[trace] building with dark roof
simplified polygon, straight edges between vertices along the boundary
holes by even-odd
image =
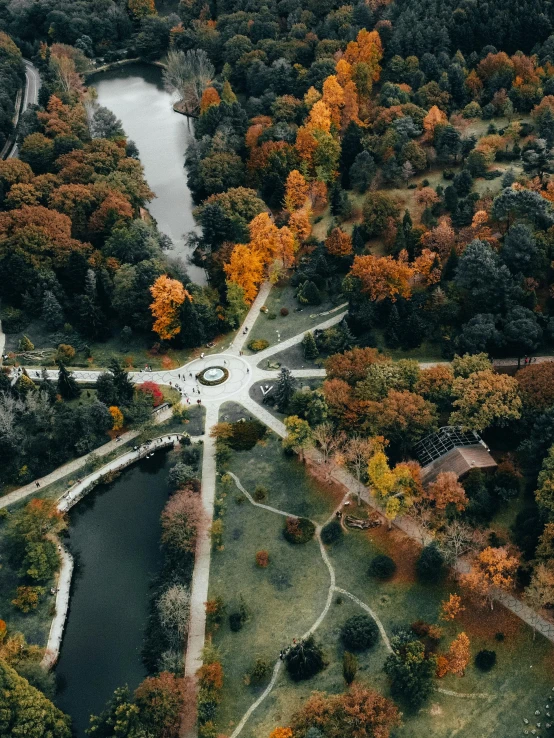
[[[422,481],[426,485],[434,481],[441,472],[454,472],[460,480],[472,469],[479,468],[485,471],[493,471],[497,465],[484,441],[473,431],[463,431],[460,427],[452,426],[445,426],[420,441],[414,448],[414,453],[422,468]]]

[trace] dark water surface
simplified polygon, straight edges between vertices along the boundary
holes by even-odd
[[[137,144],[148,184],[157,196],[148,206],[161,231],[170,236],[174,244],[175,254],[185,259],[190,255],[182,236],[196,227],[192,214],[193,204],[187,184],[184,157],[187,145],[194,135],[193,120],[172,111],[174,98],[164,89],[161,70],[155,66],[137,63],[125,66],[91,77],[90,84],[97,89],[99,103],[113,112],[122,122],[125,133]],[[187,268],[193,281],[205,284],[205,271],[189,264]]]
[[[61,709],[72,716],[76,734],[82,738],[91,713],[99,714],[116,687],[128,684],[133,691],[146,675],[140,655],[148,611],[150,583],[161,567],[160,538],[160,515],[168,497],[167,475],[171,465],[168,451],[159,451],[150,459],[139,462],[128,469],[112,484],[100,486],[71,509],[68,547],[76,559],[68,617],[59,661],[56,670],[59,686],[56,702]]]

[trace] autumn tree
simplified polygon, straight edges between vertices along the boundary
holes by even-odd
[[[450,424],[459,425],[468,430],[481,431],[495,424],[504,425],[510,420],[520,419],[522,403],[518,393],[518,384],[516,379],[505,374],[498,374],[490,370],[476,371],[468,377],[457,377],[454,381],[452,388],[454,412],[450,415]]]
[[[416,498],[421,492],[417,467],[407,463],[399,464],[391,470],[386,456],[382,448],[375,452],[368,462],[367,473],[371,493],[381,503],[385,506],[386,517],[391,521],[411,508]]]
[[[177,738],[181,721],[185,700],[184,680],[176,675],[166,671],[162,671],[156,676],[146,678],[135,691],[135,702],[138,708],[141,722],[147,735],[159,735],[165,738]]]
[[[296,169],[290,172],[286,181],[284,205],[290,213],[304,207],[309,193],[309,186],[304,176]]]
[[[530,364],[521,368],[515,375],[518,383],[520,394],[524,404],[535,410],[543,411],[554,405],[554,362],[542,362],[537,364]]]
[[[264,264],[261,255],[248,245],[238,244],[233,249],[229,263],[224,265],[224,270],[229,282],[237,284],[244,291],[244,299],[247,304],[251,304],[256,296],[260,285],[264,278]]]
[[[441,619],[445,621],[453,621],[460,614],[465,611],[465,607],[462,604],[462,600],[459,595],[451,593],[448,599],[441,603]]]
[[[120,409],[116,406],[112,406],[108,409],[113,420],[113,424],[112,429],[117,431],[123,427],[124,422],[124,418],[123,414]]]
[[[274,730],[270,734],[269,738],[293,738],[293,734],[291,728],[285,727],[279,727]]]
[[[353,386],[365,378],[368,366],[374,363],[388,361],[388,356],[379,353],[378,349],[367,347],[362,348],[356,347],[348,351],[330,356],[325,363],[326,373],[329,379],[340,379]]]
[[[153,330],[164,340],[170,340],[182,331],[179,319],[179,308],[187,298],[192,303],[192,297],[179,281],[171,278],[166,275],[161,275],[150,288],[150,292],[155,301],[150,306],[152,315],[155,319]]]
[[[219,105],[221,101],[219,94],[214,87],[209,86],[203,91],[200,106],[200,114],[204,113],[209,107]]]
[[[194,554],[198,533],[203,520],[201,501],[196,493],[186,489],[175,492],[166,504],[161,516],[162,532],[162,543],[168,546],[175,555]]]
[[[333,256],[342,257],[349,256],[352,252],[352,240],[351,236],[338,227],[335,227],[325,241],[325,246],[328,253]]]
[[[414,270],[408,263],[396,260],[391,256],[380,257],[372,255],[355,256],[353,264],[348,276],[359,280],[362,292],[368,295],[372,301],[381,301],[387,298],[394,302],[399,296],[408,299],[411,295],[411,287],[410,282],[414,274]]]
[[[494,548],[489,546],[479,553],[472,562],[470,572],[461,575],[461,582],[473,594],[484,601],[488,601],[493,610],[495,591],[510,592],[515,586],[515,575],[520,560],[510,553],[507,547]]]
[[[423,125],[425,133],[425,138],[428,140],[432,140],[435,132],[435,128],[440,125],[446,125],[447,121],[447,115],[434,104],[429,110],[423,121]]]
[[[286,449],[291,449],[297,452],[302,461],[305,451],[313,445],[312,431],[307,421],[303,420],[297,416],[292,415],[287,417],[284,422],[287,431],[287,435],[283,440],[283,447]]]
[[[465,633],[461,632],[451,644],[447,655],[449,672],[456,675],[463,677],[470,660],[470,643],[469,639]]]
[[[392,729],[400,725],[400,716],[395,704],[377,692],[354,682],[347,693],[334,695],[314,691],[300,710],[292,717],[293,735],[308,736],[310,729],[318,730],[328,738],[344,738],[348,735],[352,738],[388,738]]]
[[[440,472],[435,480],[429,484],[426,491],[426,497],[434,503],[435,509],[443,511],[451,504],[458,512],[463,511],[467,505],[468,501],[464,489],[458,480],[458,476],[453,472]]]

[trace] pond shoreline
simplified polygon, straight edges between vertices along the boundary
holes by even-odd
[[[65,513],[81,500],[110,474],[117,473],[123,470],[144,458],[155,450],[176,446],[183,438],[190,437],[186,434],[173,433],[166,436],[159,437],[146,444],[142,445],[137,451],[133,450],[105,465],[76,484],[59,499],[57,507],[59,511]],[[54,667],[59,658],[70,602],[70,591],[74,566],[73,556],[58,541],[58,547],[62,561],[57,580],[57,589],[55,601],[55,614],[51,625],[48,639],[41,665],[48,670]]]

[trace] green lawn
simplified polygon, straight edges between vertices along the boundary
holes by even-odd
[[[209,597],[222,596],[229,614],[237,607],[241,594],[251,617],[240,632],[232,633],[226,619],[214,634],[214,643],[220,650],[226,677],[219,711],[218,730],[227,736],[264,687],[245,686],[243,677],[258,656],[274,663],[281,648],[308,628],[322,611],[330,579],[314,541],[302,546],[290,546],[281,536],[282,520],[270,512],[251,506],[233,485],[220,485],[219,492],[223,509],[223,550],[213,551]],[[450,676],[436,682],[436,686],[464,693],[487,693],[490,699],[452,697],[435,692],[417,715],[404,715],[404,725],[393,733],[396,738],[445,738],[483,738],[520,736],[523,730],[523,718],[545,725],[545,705],[551,700],[553,645],[538,635],[534,641],[531,630],[497,605],[494,612],[469,607],[460,620],[445,625],[439,650],[447,650],[449,643],[462,629],[468,634],[473,655],[483,647],[497,651],[497,665],[488,675],[477,671],[471,662],[464,678]],[[415,582],[414,564],[419,549],[395,530],[388,532],[385,526],[368,532],[350,531],[328,549],[337,576],[337,585],[353,593],[376,611],[390,636],[395,626],[421,619],[437,623],[440,603],[455,587],[447,582],[432,587]],[[336,504],[333,495],[307,475],[303,465],[282,454],[279,441],[272,434],[250,451],[234,452],[226,468],[236,473],[247,490],[253,493],[257,484],[269,488],[268,505],[323,521]],[[336,597],[316,636],[323,646],[329,664],[322,673],[307,682],[295,685],[283,671],[272,693],[249,720],[242,734],[246,738],[266,738],[277,725],[287,725],[291,715],[314,689],[336,692],[344,690],[340,628],[349,616],[361,612],[350,600]],[[388,684],[381,668],[387,653],[382,642],[359,658],[358,679],[389,695]],[[399,567],[393,580],[380,584],[366,575],[370,558],[382,552],[392,555]],[[270,563],[266,569],[257,568],[254,558],[260,548],[269,551]],[[504,641],[494,639],[497,632],[504,632]],[[546,736],[549,732],[537,729],[537,735]],[[541,710],[541,717],[534,716],[536,708]]]
[[[288,283],[283,286],[277,285],[273,286],[266,302],[269,312],[268,314],[260,313],[248,336],[248,341],[255,339],[266,339],[271,346],[278,342],[278,332],[282,341],[312,329],[318,324],[327,320],[335,314],[320,316],[319,313],[326,312],[338,307],[326,298],[321,305],[300,305],[294,295],[295,289]],[[281,316],[280,311],[283,306],[289,310],[288,316]],[[271,313],[276,313],[276,318],[270,320],[267,316]],[[301,308],[301,312],[295,312],[295,308]],[[245,353],[251,353],[246,346]]]

